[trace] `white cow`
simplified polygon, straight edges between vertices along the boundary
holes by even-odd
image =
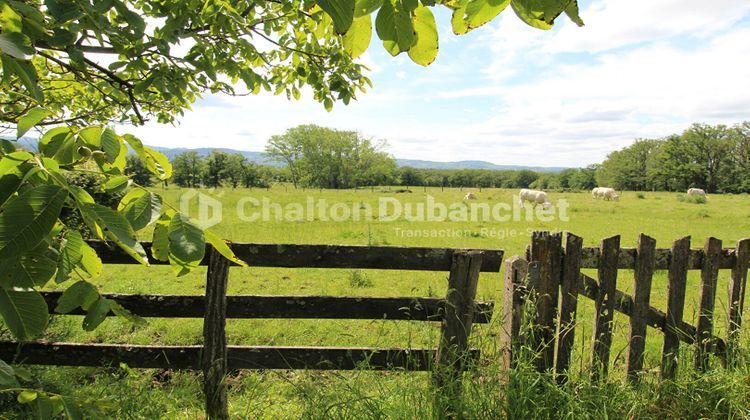
[[[601,198],[608,201],[619,201],[619,196],[613,188],[605,187],[597,187],[592,190],[592,198],[597,199]]]
[[[540,203],[545,209],[551,206],[547,193],[542,191],[529,189],[521,189],[519,193],[519,197],[520,205],[523,206],[525,201],[532,203],[533,207]]]
[[[477,197],[474,193],[470,192],[469,192],[464,196],[464,200],[473,200],[477,198]]]
[[[688,197],[694,197],[692,196],[699,197],[706,197],[706,193],[703,189],[695,188],[689,188],[687,192]]]

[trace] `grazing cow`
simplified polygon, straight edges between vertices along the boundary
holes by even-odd
[[[597,187],[592,190],[592,198],[597,199],[601,198],[607,201],[619,201],[619,196],[613,188],[605,187]]]
[[[521,189],[519,193],[519,197],[520,205],[523,206],[525,201],[532,203],[533,207],[540,203],[545,209],[551,206],[547,193],[542,191],[529,189]]]
[[[464,200],[473,200],[477,198],[477,197],[474,193],[470,192],[469,192],[464,196]]]
[[[687,195],[690,197],[706,197],[706,193],[703,189],[695,188],[689,188],[687,191]]]

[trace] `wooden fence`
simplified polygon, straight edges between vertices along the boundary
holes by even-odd
[[[134,368],[190,369],[203,371],[207,418],[228,418],[225,379],[227,372],[238,369],[373,369],[432,370],[434,383],[452,398],[460,391],[460,375],[470,361],[479,358],[479,350],[469,348],[468,340],[473,323],[488,323],[492,317],[493,303],[474,302],[480,272],[499,272],[503,254],[501,250],[477,250],[357,246],[232,244],[232,248],[237,256],[255,267],[327,268],[449,271],[448,291],[445,299],[416,297],[252,296],[226,296],[230,262],[210,247],[202,265],[208,265],[205,296],[143,295],[105,295],[135,314],[144,317],[179,318],[203,318],[203,346],[170,346],[33,342],[29,343],[0,342],[0,359],[16,363],[71,366],[117,366],[123,362]],[[227,345],[225,331],[226,318],[368,319],[379,319],[441,322],[441,337],[436,349],[406,348],[277,347]],[[101,242],[90,242],[106,264],[138,264],[118,248],[112,248]],[[52,312],[61,293],[47,291],[44,295]],[[165,264],[151,258],[150,243],[144,243],[151,264]]]
[[[739,240],[734,249],[722,249],[722,242],[715,238],[707,238],[703,249],[690,249],[690,236],[675,241],[670,249],[657,249],[655,239],[640,234],[636,248],[620,248],[620,235],[604,239],[599,248],[584,248],[582,238],[568,232],[564,248],[561,233],[535,232],[525,258],[513,257],[506,260],[503,317],[502,347],[506,366],[514,366],[523,345],[533,353],[535,367],[540,371],[554,371],[559,381],[566,381],[574,340],[578,300],[581,295],[594,301],[593,333],[591,351],[591,374],[594,381],[606,377],[609,364],[614,311],[628,315],[630,322],[627,361],[627,376],[630,382],[637,382],[642,371],[647,327],[655,328],[665,335],[660,369],[662,378],[675,378],[680,341],[696,345],[695,366],[700,372],[708,367],[710,353],[718,356],[722,364],[732,362],[738,339],[750,256],[750,239]],[[725,340],[713,334],[715,302],[720,269],[731,269],[728,291],[728,331]],[[699,315],[697,325],[693,326],[683,320],[688,270],[701,270]],[[667,306],[666,313],[650,305],[652,278],[655,270],[668,270]],[[616,289],[619,269],[633,269],[633,297]],[[580,269],[598,269],[598,280],[582,273]],[[534,303],[530,309],[523,306],[530,299]],[[529,325],[528,331],[522,334],[522,325]]]

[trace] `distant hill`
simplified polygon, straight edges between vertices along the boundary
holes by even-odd
[[[434,161],[407,159],[396,159],[396,162],[399,167],[410,167],[424,169],[478,169],[501,170],[531,170],[539,172],[559,172],[565,169],[565,167],[550,167],[534,166],[512,165],[499,165],[485,161],[474,161],[438,162]],[[149,146],[167,156],[170,160],[180,153],[191,151],[197,152],[199,156],[207,156],[212,150],[216,150],[231,154],[238,153],[244,156],[250,161],[259,164],[274,166],[284,166],[281,163],[270,160],[264,152],[244,151],[226,148],[173,148],[154,146]],[[36,150],[37,139],[23,137],[19,142],[25,147],[32,150]]]

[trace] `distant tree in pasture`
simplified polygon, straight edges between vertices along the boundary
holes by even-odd
[[[177,155],[172,159],[173,173],[172,179],[176,185],[183,187],[194,188],[200,185],[204,162],[203,158],[199,156],[197,152],[193,151],[188,151]]]
[[[244,182],[244,178],[245,167],[247,160],[242,154],[238,153],[230,154],[226,158],[223,176],[225,181],[234,188],[236,188]]]
[[[227,179],[227,163],[229,159],[229,155],[223,151],[214,150],[205,158],[205,162],[203,166],[202,178],[204,186],[211,188],[217,188],[222,185],[223,181]]]
[[[386,183],[394,179],[396,167],[394,159],[383,150],[385,146],[384,142],[375,143],[353,131],[345,131],[310,125],[303,125],[286,130],[286,134],[273,136],[266,147],[266,152],[272,159],[286,164],[295,186],[301,185],[319,188],[330,188],[335,189]]]
[[[664,143],[662,151],[659,155],[659,172],[666,180],[669,187],[674,190],[685,190],[691,187],[701,188],[710,193],[720,192],[732,188],[727,184],[732,170],[732,130],[723,125],[712,126],[704,124],[695,124],[678,136],[672,136]]]
[[[403,167],[398,170],[397,177],[399,180],[399,184],[405,186],[422,186],[424,181],[422,173],[411,167]]]
[[[572,174],[568,180],[568,188],[572,190],[586,191],[592,189],[597,186],[596,177],[596,173],[600,165],[595,164],[582,168],[576,169]]]
[[[153,181],[152,174],[140,158],[134,155],[128,155],[126,158],[126,166],[124,172],[124,174],[128,176],[137,184],[148,187],[153,185]]]
[[[611,187],[620,190],[650,190],[655,183],[656,171],[656,158],[665,140],[637,139],[632,145],[609,154],[606,160],[596,169],[595,182],[598,186]]]

